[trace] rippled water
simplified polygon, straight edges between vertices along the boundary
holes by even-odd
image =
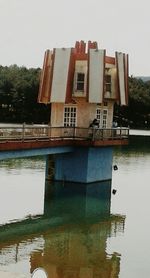
[[[149,169],[150,161],[150,141],[149,137],[135,137],[130,139],[130,146],[118,147],[114,150],[114,162],[118,167],[118,171],[113,171],[113,177],[112,182],[107,182],[84,185],[58,183],[45,185],[49,188],[44,208],[44,192],[45,158],[9,160],[0,162],[0,173],[1,177],[0,188],[0,224],[8,223],[17,219],[23,219],[30,215],[29,219],[25,220],[20,223],[15,223],[0,227],[0,270],[7,270],[20,273],[29,274],[37,267],[42,266],[48,273],[50,278],[105,278],[109,277],[114,278],[146,278],[150,277],[150,266],[149,262],[150,254],[149,242],[150,226],[150,217],[149,219],[150,205],[149,199],[150,193],[150,185],[149,187],[150,173]],[[112,194],[112,189],[117,189],[116,195]],[[38,214],[42,215],[38,217],[32,217]]]

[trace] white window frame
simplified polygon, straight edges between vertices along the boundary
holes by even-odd
[[[103,109],[103,113],[102,122],[102,128],[107,128],[108,112],[108,110],[107,109]]]
[[[100,107],[96,109],[96,118],[99,122],[99,127],[101,127],[101,122],[102,112],[102,108]]]
[[[102,128],[107,128],[108,114],[108,109],[104,109],[101,107],[100,107],[96,109],[96,118],[99,122],[99,127]]]
[[[63,114],[64,120],[64,127],[75,127],[77,122],[77,107],[75,106],[64,106],[64,116]]]

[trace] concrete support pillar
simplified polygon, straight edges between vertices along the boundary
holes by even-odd
[[[55,155],[55,170],[54,179],[60,181],[67,181],[74,182],[89,183],[107,180],[110,180],[112,177],[112,147],[84,148],[75,148],[73,152],[71,153],[63,154],[59,154]]]

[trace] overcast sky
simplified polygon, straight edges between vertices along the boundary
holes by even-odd
[[[121,51],[129,54],[130,72],[133,76],[142,75],[150,75],[150,1],[148,0],[75,0],[0,0],[0,64],[4,66],[14,64],[19,66],[34,67],[42,67],[44,52],[47,49],[52,49],[56,47],[73,47],[77,40],[83,40],[87,42],[88,40],[97,41],[99,48],[106,49],[107,55],[114,56],[115,51]]]

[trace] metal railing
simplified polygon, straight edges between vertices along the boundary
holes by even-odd
[[[129,136],[129,129],[124,127],[120,128],[93,128],[71,127],[52,127],[48,125],[28,125],[22,124],[24,125],[19,125],[14,127],[10,126],[4,126],[0,127],[0,141],[8,141],[15,140],[19,141],[32,140],[47,140],[45,139],[52,140],[66,139],[83,140],[104,140],[109,139],[113,140],[118,139],[127,139]]]

